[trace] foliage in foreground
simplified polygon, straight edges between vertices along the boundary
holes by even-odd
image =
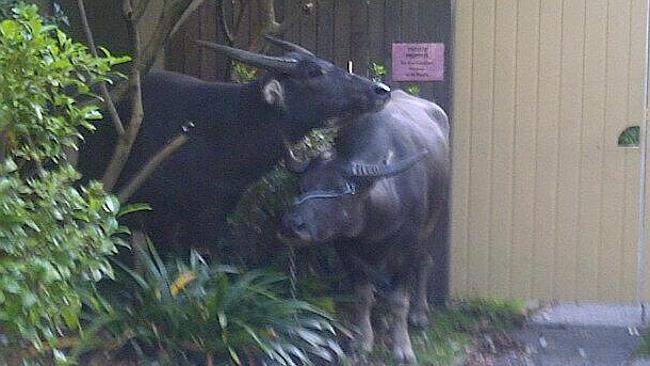
[[[309,365],[313,359],[332,361],[342,357],[342,351],[335,339],[338,331],[345,333],[327,314],[305,302],[294,299],[284,293],[287,286],[285,277],[265,272],[240,272],[229,266],[207,264],[200,255],[192,251],[188,262],[164,263],[150,244],[148,248],[136,250],[141,269],[140,273],[121,265],[116,270],[116,288],[106,292],[105,314],[90,314],[92,328],[83,341],[78,353],[90,355],[95,351],[107,351],[138,359],[142,362],[154,360],[174,364],[224,364],[251,365],[262,359],[269,365]]]
[[[36,351],[48,349],[62,360],[64,355],[55,349],[56,338],[78,328],[81,309],[81,293],[92,289],[96,281],[113,275],[108,260],[121,242],[115,235],[125,231],[116,221],[120,206],[115,198],[105,193],[97,183],[77,188],[78,173],[65,162],[65,148],[74,149],[80,128],[92,128],[92,120],[101,117],[95,106],[79,106],[77,99],[80,95],[91,97],[90,87],[100,80],[105,80],[111,66],[125,60],[109,57],[95,58],[89,54],[84,46],[73,42],[54,25],[44,23],[33,4],[11,8],[8,19],[0,20],[0,332],[11,346],[23,346],[27,340]],[[11,355],[3,354],[8,348],[4,343],[0,349],[0,360]]]

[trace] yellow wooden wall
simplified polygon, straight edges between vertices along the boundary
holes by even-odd
[[[451,229],[451,290],[454,297],[490,296],[530,299],[630,301],[635,299],[639,204],[639,149],[617,147],[618,134],[629,125],[640,125],[644,115],[644,79],[647,27],[647,0],[455,0],[455,10],[452,216]]]

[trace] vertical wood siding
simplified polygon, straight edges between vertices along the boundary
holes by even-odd
[[[451,294],[456,297],[493,296],[533,299],[628,301],[635,300],[639,180],[639,149],[617,147],[618,135],[628,126],[640,124],[644,113],[644,79],[646,36],[646,0],[456,0],[455,7],[454,124],[451,241]]]

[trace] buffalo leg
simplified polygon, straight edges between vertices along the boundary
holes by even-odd
[[[428,285],[433,269],[433,260],[430,255],[424,258],[418,269],[417,282],[414,284],[412,302],[409,314],[409,323],[416,327],[426,327],[429,323],[427,314],[429,309],[428,306]]]
[[[392,327],[391,331],[392,345],[392,350],[393,358],[399,363],[407,363],[411,364],[417,362],[414,354],[409,336],[407,320],[410,296],[407,287],[401,284],[390,294],[390,308],[392,315]]]
[[[374,335],[371,322],[371,310],[375,300],[373,292],[373,285],[365,281],[364,283],[360,283],[355,286],[355,293],[357,300],[354,311],[354,323],[357,327],[360,334],[354,341],[354,345],[357,350],[364,352],[371,352],[373,347],[374,339]]]

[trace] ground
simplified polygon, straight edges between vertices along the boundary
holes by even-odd
[[[601,366],[627,365],[634,366],[649,366],[650,361],[638,358],[635,353],[641,339],[640,335],[642,322],[640,305],[632,305],[562,304],[542,309],[529,319],[522,328],[511,333],[511,339],[518,345],[508,349],[502,349],[504,354],[498,355],[475,352],[466,362],[466,366],[581,366],[586,365]]]

